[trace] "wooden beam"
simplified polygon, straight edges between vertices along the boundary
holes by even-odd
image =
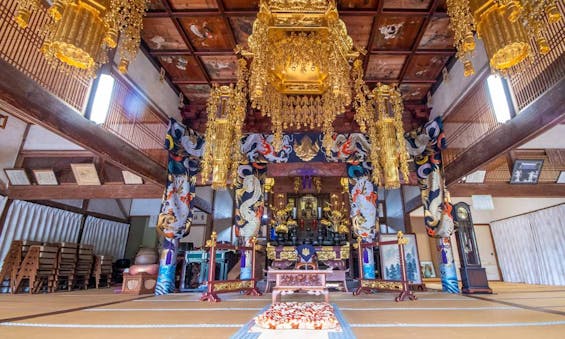
[[[23,119],[42,126],[56,133],[114,163],[119,167],[133,172],[152,182],[164,184],[166,180],[166,172],[165,168],[153,161],[141,152],[118,137],[97,126],[92,122],[82,117],[80,113],[70,106],[44,89],[4,60],[0,60],[0,79],[10,79],[10,81],[0,81],[0,107],[13,114]]]
[[[449,192],[452,197],[468,197],[472,195],[490,195],[494,197],[564,197],[565,188],[565,184],[544,183],[536,184],[520,184],[498,183],[489,183],[485,184],[453,184],[449,186]]]
[[[472,172],[503,154],[523,144],[559,123],[565,118],[565,79],[562,79],[547,91],[535,101],[522,110],[520,114],[491,133],[462,153],[456,160],[445,167],[446,181],[448,185],[455,183],[462,177]]]
[[[163,187],[158,185],[150,184],[135,185],[115,184],[108,184],[97,186],[81,186],[74,184],[64,184],[56,186],[43,186],[39,185],[27,186],[10,186],[8,189],[8,197],[12,199],[27,200],[32,200],[69,199],[114,199],[157,198],[161,198],[163,194]]]

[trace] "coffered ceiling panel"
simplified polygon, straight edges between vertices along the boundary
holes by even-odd
[[[180,19],[183,26],[189,37],[191,44],[197,50],[224,49],[232,49],[235,47],[231,41],[230,37],[232,33],[221,16],[202,16],[197,17],[187,17]]]
[[[377,0],[341,0],[343,1],[339,1],[339,8],[344,10],[351,9],[376,9],[377,7]]]
[[[186,97],[194,103],[205,103],[210,93],[211,89],[209,85],[203,84],[205,85],[199,84],[201,85],[181,85],[180,88],[185,97]]]
[[[449,17],[433,17],[430,21],[426,28],[418,46],[418,48],[425,49],[448,49],[453,48],[453,33],[449,26]]]
[[[150,49],[154,50],[186,49],[187,47],[172,20],[168,18],[157,18],[149,17],[144,19],[144,25],[142,33],[142,37],[143,39]]]
[[[213,82],[224,84],[235,82],[237,62],[234,51],[236,43],[246,47],[258,9],[259,0],[149,0],[149,9],[144,22],[143,41],[149,55],[164,68],[167,77],[190,102],[188,111],[190,124],[201,127],[206,123],[205,103]],[[340,0],[337,5],[341,16],[355,45],[368,51],[363,63],[365,79],[371,88],[378,82],[399,82],[408,107],[419,107],[418,112],[428,110],[425,106],[427,95],[441,75],[441,70],[455,53],[452,43],[453,37],[448,28],[449,21],[445,13],[445,0]],[[271,121],[258,112],[249,110],[246,119],[246,130],[267,131]],[[344,116],[336,121],[336,125],[357,128],[351,117]]]
[[[355,46],[361,48],[367,49],[367,47],[373,22],[373,16],[342,16],[341,18],[346,25],[348,33],[352,38]]]
[[[167,55],[168,56],[160,56],[159,60],[161,64],[165,69],[171,77],[172,81],[202,81],[206,80],[206,79],[203,73],[200,69],[196,60],[195,57],[186,55],[175,55],[171,56]]]
[[[226,56],[201,56],[202,60],[212,80],[218,81],[223,80],[235,80],[237,72],[237,60],[235,55],[230,55]]]
[[[366,74],[366,78],[372,80],[397,80],[400,74],[406,59],[406,55],[371,55],[369,61]]]
[[[227,10],[251,10],[258,11],[259,0],[223,0],[224,7]]]
[[[414,43],[421,25],[424,19],[424,16],[396,16],[384,15],[377,18],[377,23],[373,48],[377,50],[410,50]]]
[[[170,0],[171,7],[176,10],[199,9],[208,9],[217,8],[216,0]]]
[[[409,64],[405,75],[405,79],[410,80],[433,80],[437,78],[447,61],[449,57],[448,56],[434,55],[415,55],[411,60]]]
[[[247,47],[247,40],[249,36],[252,32],[253,23],[256,17],[252,16],[235,16],[229,18],[231,27],[232,27],[235,35],[236,42],[241,45]]]
[[[431,87],[431,84],[400,84],[399,88],[402,94],[403,99],[407,101],[417,101],[424,100]]]
[[[162,0],[150,0],[146,3],[148,3],[148,11],[165,11],[166,8],[165,7]]]
[[[396,9],[400,8],[405,9],[418,9],[425,10],[429,8],[433,0],[383,0],[383,9]]]

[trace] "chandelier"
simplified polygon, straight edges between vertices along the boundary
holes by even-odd
[[[245,60],[241,59],[238,62],[238,81],[236,86],[220,86],[214,85],[207,103],[207,111],[208,117],[205,138],[206,142],[202,162],[202,182],[206,183],[212,173],[212,189],[225,189],[228,181],[234,182],[237,175],[237,169],[242,159],[239,142],[234,142],[241,140],[243,123],[245,119],[247,107],[247,92],[245,84],[247,77],[247,68]]]
[[[335,117],[344,112],[352,100],[350,78],[351,62],[361,54],[353,48],[352,38],[348,36],[345,24],[339,18],[334,0],[314,0],[310,1],[296,0],[261,0],[258,14],[253,26],[253,31],[248,40],[249,50],[236,49],[240,56],[250,61],[250,74],[248,84],[250,100],[253,108],[260,110],[263,115],[270,117],[274,136],[274,146],[277,150],[282,147],[282,131],[289,128],[321,128],[324,134],[323,146],[330,152]]]
[[[348,35],[345,25],[339,18],[334,0],[261,0],[258,16],[253,25],[253,31],[248,40],[249,51],[237,46],[238,62],[237,86],[214,86],[208,101],[208,121],[206,129],[206,142],[202,170],[202,181],[206,182],[212,172],[212,188],[225,188],[228,181],[235,182],[237,167],[242,158],[239,147],[248,101],[264,115],[271,118],[274,137],[273,145],[278,151],[282,146],[282,131],[288,128],[321,128],[323,135],[322,146],[330,153],[333,142],[333,123],[337,115],[343,113],[349,105],[357,111],[355,117],[363,133],[367,132],[371,147],[369,160],[373,167],[373,181],[388,189],[400,187],[399,169],[406,181],[408,176],[407,156],[402,123],[403,106],[401,96],[396,86],[379,84],[373,91],[369,90],[363,79],[361,52],[354,50],[352,40]],[[297,176],[294,183],[296,192],[300,189],[301,180]],[[318,190],[322,187],[320,182],[316,185]]]
[[[404,181],[408,181],[408,154],[406,149],[402,119],[404,108],[401,94],[395,85],[378,84],[371,92],[362,80],[363,74],[361,61],[357,60],[354,64],[354,81],[356,90],[355,105],[355,120],[359,125],[362,133],[366,133],[371,144],[369,159],[372,165],[372,182],[387,189],[395,189],[400,187],[400,180],[399,171],[402,175]]]
[[[447,0],[447,11],[450,18],[450,25],[454,33],[457,56],[464,66],[464,74],[467,76],[475,73],[469,57],[474,49],[473,29],[484,42],[491,69],[495,72],[505,75],[512,74],[519,70],[523,61],[532,56],[535,50],[542,54],[548,54],[550,47],[544,34],[549,24],[559,21],[561,16],[555,0]],[[530,45],[533,40],[535,49]]]
[[[99,66],[107,62],[109,49],[117,48],[120,58],[118,69],[123,73],[127,72],[128,65],[135,57],[139,48],[140,40],[140,34],[143,24],[142,20],[145,13],[146,0],[54,0],[47,12],[52,21],[45,26],[45,40],[41,49],[46,58],[51,62],[60,63],[83,72],[90,77],[95,77]],[[39,0],[19,0],[15,16],[15,20],[21,28],[27,28],[32,10],[37,10],[41,5]]]

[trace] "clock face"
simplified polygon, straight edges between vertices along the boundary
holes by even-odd
[[[466,209],[462,207],[461,207],[457,209],[457,218],[460,220],[467,220],[468,218],[468,213]]]

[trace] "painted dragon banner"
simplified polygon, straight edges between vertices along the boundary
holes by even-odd
[[[362,237],[364,242],[371,242],[375,239],[376,233],[377,211],[377,203],[378,197],[376,187],[371,180],[371,167],[366,163],[360,163],[356,164],[347,164],[347,170],[349,181],[349,190],[351,218],[354,232],[358,237]],[[365,248],[363,252],[363,277],[366,279],[375,279],[375,266],[373,252],[373,248]]]
[[[204,144],[203,138],[195,132],[184,127],[173,119],[171,119],[165,140],[165,147],[168,151],[167,181],[158,221],[157,230],[162,238],[162,246],[160,252],[160,264],[155,294],[160,295],[174,292],[174,277],[176,265],[176,256],[179,240],[189,234],[192,221],[192,215],[193,201],[195,196],[196,176],[199,170],[199,159],[202,154],[202,148]]]
[[[454,227],[454,222],[451,214],[452,210],[452,205],[449,201],[447,191],[445,187],[442,166],[442,162],[441,151],[447,147],[442,121],[440,116],[416,130],[405,134],[408,152],[413,157],[415,161],[418,180],[421,191],[421,196],[424,210],[425,224],[427,232],[430,237],[441,238],[449,237],[453,233]]]
[[[335,133],[332,138],[334,143],[328,153],[322,146],[323,133],[301,133],[299,134],[283,134],[283,147],[277,152],[273,146],[273,135],[269,134],[250,134],[243,137],[241,143],[241,150],[250,162],[259,163],[281,163],[304,162],[344,162],[353,163],[365,161],[369,152],[370,144],[365,135],[361,133],[341,134]]]
[[[260,226],[264,208],[264,197],[262,189],[267,169],[267,165],[258,163],[249,163],[247,164],[240,164],[238,168],[238,174],[236,182],[234,186],[236,203],[235,216],[235,228],[236,236],[240,237],[244,240],[246,247],[251,245],[251,238],[257,236]],[[240,279],[250,279],[252,274],[251,259],[251,253],[242,253]]]

